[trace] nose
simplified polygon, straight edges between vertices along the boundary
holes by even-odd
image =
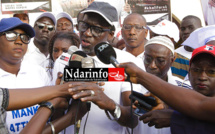
[[[131,35],[135,35],[136,31],[134,30],[136,30],[135,27],[132,27],[129,34]]]
[[[86,36],[92,36],[92,33],[89,27],[88,29],[87,27],[86,32],[85,30],[83,34]]]
[[[66,28],[67,28],[65,24],[63,24],[61,28],[63,29],[61,30],[66,30]]]
[[[199,75],[199,79],[200,81],[204,81],[207,80],[207,76],[208,77],[205,71],[203,70]]]
[[[22,45],[24,43],[21,41],[21,37],[19,36],[18,36],[14,43],[18,45]]]
[[[151,70],[152,69],[156,69],[157,67],[155,61],[156,60],[153,60],[150,65]]]

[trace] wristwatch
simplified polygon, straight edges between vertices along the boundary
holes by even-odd
[[[52,103],[50,102],[42,102],[38,105],[40,105],[40,107],[46,107],[50,109],[51,111],[51,113],[50,118],[54,113],[54,108]]]
[[[106,109],[105,112],[107,116],[110,120],[116,121],[120,118],[121,114],[121,110],[119,105],[115,102],[115,106],[114,115],[113,116],[110,114],[109,113]],[[110,116],[110,115],[113,117],[112,119]]]
[[[115,102],[116,106],[114,112],[114,119],[117,120],[120,118],[121,114],[121,110],[118,104],[116,103]]]

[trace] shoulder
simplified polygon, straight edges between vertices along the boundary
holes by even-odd
[[[175,76],[172,76],[177,84],[178,86],[190,89],[192,89],[192,86],[191,86],[189,81],[186,81],[179,78]]]

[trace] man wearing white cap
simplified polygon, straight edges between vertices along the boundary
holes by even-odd
[[[176,77],[171,75],[171,73],[167,73],[171,66],[174,60],[174,45],[171,40],[167,37],[163,36],[158,36],[151,38],[145,45],[145,51],[144,56],[145,54],[144,63],[146,71],[147,72],[154,75],[167,82],[177,86],[182,86],[186,88],[191,88],[189,84],[187,84],[183,83],[180,79]],[[169,126],[168,128],[157,129],[154,127],[148,127],[148,124],[143,124],[136,133],[136,130],[135,133],[136,134],[170,134],[170,130]],[[159,113],[152,113],[150,118],[153,117],[155,117],[159,115]]]
[[[57,23],[56,27],[56,31],[67,32],[73,32],[73,27],[74,29],[73,24],[72,18],[68,13],[64,12],[59,13],[56,17]]]
[[[25,57],[24,58],[25,61],[42,66],[47,72],[49,65],[49,48],[48,44],[50,39],[55,32],[55,27],[56,21],[55,17],[52,13],[46,12],[42,14],[36,19],[34,26],[34,29],[36,34],[33,41],[29,45],[30,48],[28,50]]]

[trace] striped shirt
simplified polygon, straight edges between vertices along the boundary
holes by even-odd
[[[171,68],[173,76],[176,76],[182,79],[184,79],[187,74],[188,74],[189,70],[189,59],[185,57],[180,54],[177,53],[175,61],[173,63]]]

